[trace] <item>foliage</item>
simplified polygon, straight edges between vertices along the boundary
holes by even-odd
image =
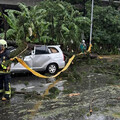
[[[89,0],[62,0],[68,2],[72,4],[83,4],[85,1],[85,3]]]
[[[70,49],[73,45],[73,44],[75,45],[79,44],[81,38],[81,34],[85,29],[84,30],[82,29],[86,26],[89,26],[90,22],[91,21],[87,18],[82,17],[82,16],[79,11],[75,10],[71,4],[64,2],[56,1],[52,2],[54,1],[45,0],[47,1],[41,2],[38,6],[39,9],[43,9],[46,10],[46,16],[42,17],[46,22],[48,25],[45,34],[50,37],[45,37],[48,38],[45,42],[48,44],[60,44],[64,46],[66,46],[68,45]],[[72,39],[73,43],[70,42]]]
[[[57,0],[46,0],[35,6],[29,7],[29,8],[25,5],[20,3],[19,5],[20,11],[16,10],[6,10],[4,16],[9,24],[9,28],[7,32],[7,39],[11,40],[15,40],[18,44],[18,46],[19,46],[26,42],[26,43],[49,44],[61,44],[66,51],[67,47],[68,47],[70,51],[72,49],[77,51],[78,48],[80,43],[82,34],[84,34],[87,43],[89,43],[90,22],[91,12],[91,1],[87,0],[83,1],[84,0],[77,0],[73,1],[69,0],[65,0],[61,1]],[[108,52],[111,53],[118,53],[118,48],[120,43],[119,38],[120,40],[120,11],[118,11],[113,7],[110,6],[106,7],[102,7],[100,3],[100,1],[95,1],[94,11],[93,32],[93,41],[92,39],[93,48],[92,46],[93,52],[108,54]],[[75,4],[82,4],[86,9],[87,13],[86,17],[82,17],[83,13],[78,11],[75,7],[70,4],[70,3]],[[32,35],[29,34],[29,28],[31,28]],[[0,33],[0,36],[4,37],[4,33]],[[1,12],[0,15],[1,17]]]
[[[119,42],[120,36],[120,17],[120,11],[117,10],[119,6],[119,4],[116,4],[112,1],[108,2],[107,7],[103,2],[99,1],[94,1],[94,13],[93,30],[93,42],[92,40],[93,46],[93,52],[95,52],[103,54],[117,54],[119,53],[118,49],[120,44]],[[83,13],[85,8],[86,10],[87,15],[86,15],[90,20],[91,14],[91,1],[87,0],[73,0],[75,1],[69,0],[62,0],[69,2],[73,4],[81,4],[83,8],[81,8]],[[85,34],[85,39],[89,40],[89,29]]]
[[[10,27],[7,32],[7,39],[14,40],[16,40],[18,44],[18,45],[25,42],[26,41],[27,42],[43,44],[60,44],[64,46],[69,46],[69,48],[74,49],[78,48],[80,43],[81,35],[84,31],[85,34],[88,29],[90,24],[90,19],[89,19],[86,17],[82,17],[82,16],[79,11],[74,9],[72,5],[66,2],[58,1],[60,0],[56,1],[47,0],[40,3],[40,4],[29,8],[25,5],[20,3],[19,6],[19,7],[21,11],[13,10],[6,10],[7,14],[7,15],[4,14],[5,17]],[[31,28],[32,35],[30,37],[28,28]],[[73,48],[73,44],[74,46],[76,48]]]
[[[100,53],[108,54],[108,52],[111,53],[118,53],[117,47],[118,48],[120,44],[120,16],[120,12],[116,10],[110,6],[106,7],[103,7],[95,5],[94,8],[94,12],[93,29],[93,42],[92,40],[93,46],[93,50]],[[87,5],[88,11],[87,17],[88,16],[90,19],[90,4]]]

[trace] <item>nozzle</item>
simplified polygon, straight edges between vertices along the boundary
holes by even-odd
[[[92,111],[93,112],[91,108],[89,112],[90,112],[90,115],[92,115]]]

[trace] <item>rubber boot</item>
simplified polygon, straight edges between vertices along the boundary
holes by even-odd
[[[5,101],[10,99],[9,95],[7,94],[6,94],[2,97],[2,101]]]

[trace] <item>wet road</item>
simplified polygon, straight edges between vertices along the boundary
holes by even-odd
[[[55,81],[57,80],[53,79],[41,79],[30,74],[26,75],[22,75],[13,77],[12,80],[12,88],[14,88],[16,92],[18,92],[19,93],[13,95],[11,101],[9,102],[4,102],[0,101],[0,119],[3,120],[58,120],[120,120],[120,77],[118,73],[118,69],[117,67],[115,72],[115,65],[113,66],[112,64],[112,70],[111,67],[111,62],[110,65],[105,63],[106,64],[100,65],[91,66],[89,65],[78,68],[76,66],[77,71],[81,71],[80,76],[81,74],[80,82],[68,82],[70,79],[67,78],[67,83],[65,79],[57,82],[56,84]],[[55,83],[55,85],[56,89],[57,88],[61,91],[57,97],[56,95],[56,98],[49,99],[49,98],[44,99],[40,97],[48,88],[50,88],[52,83]],[[68,92],[67,94],[63,93],[64,88],[74,93],[81,93],[77,96],[74,96],[70,97]],[[93,110],[91,117],[89,111],[89,106],[91,106],[92,112]],[[28,95],[29,92],[33,94],[36,93],[39,97],[37,97],[33,95]],[[65,83],[63,86],[64,81]]]
[[[35,76],[31,74],[19,74],[17,75],[12,77],[11,86],[13,90],[14,88],[16,94],[14,94],[10,100],[11,101],[5,101],[7,102],[0,101],[0,120],[28,120],[34,118],[32,117],[34,116],[30,117],[32,111],[31,111],[34,107],[34,106],[38,104],[40,100],[35,98],[30,97],[30,99],[26,99],[25,95],[28,93],[32,94],[32,92],[34,92],[39,95],[39,96],[44,94],[45,90],[47,90],[47,89],[55,80],[54,78],[46,79],[42,79]],[[59,89],[61,92],[63,89],[63,82],[61,81],[57,81],[59,82],[55,84],[55,87]],[[35,120],[39,119],[40,120],[44,120],[44,118],[42,118],[39,116],[40,117],[36,117]]]

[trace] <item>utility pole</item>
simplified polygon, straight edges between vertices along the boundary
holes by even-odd
[[[94,0],[92,0],[91,13],[91,21],[90,34],[90,40],[89,45],[91,45],[92,38],[93,26],[93,12],[94,4]]]

